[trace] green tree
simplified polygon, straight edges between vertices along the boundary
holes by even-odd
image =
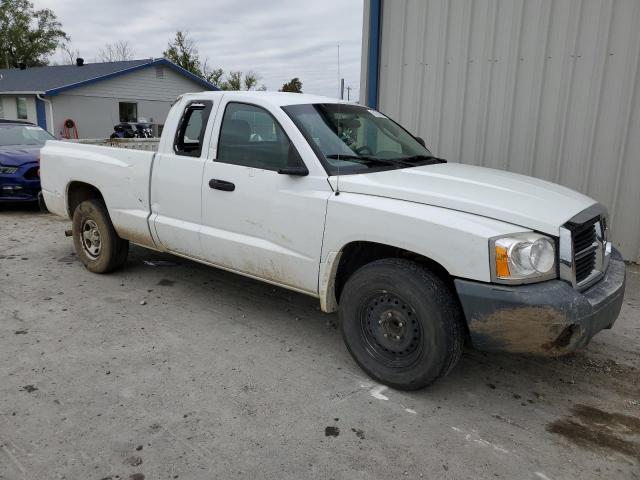
[[[49,9],[35,10],[33,4],[27,0],[0,0],[0,64],[7,68],[17,68],[22,62],[27,66],[40,66],[48,64],[48,57],[63,43],[69,40],[54,12]]]
[[[181,31],[177,31],[174,38],[169,43],[163,54],[165,58],[188,71],[204,79],[204,76],[198,51],[194,41],[188,35],[188,33]]]
[[[205,59],[202,65],[202,77],[209,82],[215,85],[219,85],[221,83],[221,79],[224,74],[223,69],[219,68],[211,68],[208,64],[208,60]]]
[[[227,76],[226,80],[220,85],[223,90],[234,90],[236,91],[241,90],[242,80],[242,71],[231,71]]]
[[[261,76],[255,72],[251,71],[249,71],[245,73],[244,78],[244,82],[243,82],[246,90],[251,90],[256,87],[257,87],[258,82],[261,78]]]
[[[288,82],[283,84],[282,88],[280,90],[281,92],[285,92],[302,93],[302,83],[298,77],[294,78]]]
[[[177,31],[174,38],[170,41],[163,55],[167,59],[194,74],[217,86],[223,90],[242,90],[242,88],[248,90],[255,89],[261,77],[257,72],[249,71],[245,74],[241,71],[232,71],[223,79],[225,72],[220,68],[211,68],[208,63],[208,59],[201,60],[196,44],[189,36],[187,32]],[[263,84],[258,90],[267,90]]]
[[[231,71],[223,82],[219,83],[218,86],[223,90],[236,91],[243,90],[251,90],[255,89],[259,91],[266,91],[266,86],[264,85],[257,87],[258,83],[261,78],[261,75],[255,72],[251,71],[244,73],[241,71]]]

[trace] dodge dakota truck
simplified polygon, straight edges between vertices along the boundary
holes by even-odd
[[[602,205],[584,195],[552,183],[504,171],[447,162],[435,157],[420,139],[383,114],[363,106],[305,94],[249,92],[207,92],[181,95],[170,111],[156,152],[54,141],[47,142],[40,156],[43,196],[50,212],[72,219],[72,236],[78,256],[90,272],[107,273],[124,266],[130,243],[177,255],[319,298],[323,312],[338,312],[343,339],[356,362],[375,380],[399,389],[419,389],[446,375],[458,361],[465,342],[477,349],[558,356],[585,346],[596,333],[613,325],[621,308],[625,283],[625,265],[618,251],[611,247],[607,211]]]

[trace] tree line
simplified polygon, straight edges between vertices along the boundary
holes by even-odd
[[[28,0],[0,0],[0,68],[14,68],[44,66],[49,64],[49,58],[58,50],[66,63],[74,65],[81,52],[72,46],[70,38],[63,29],[61,23],[51,9],[35,9],[33,4]],[[163,52],[163,57],[190,72],[217,86],[223,90],[267,90],[266,86],[260,83],[262,76],[253,70],[242,71],[236,70],[226,72],[221,68],[212,67],[207,57],[202,60],[195,42],[187,32],[178,30]],[[120,40],[103,46],[98,53],[97,59],[102,62],[126,61],[134,59],[134,50],[129,42]],[[302,93],[302,82],[297,77],[283,84],[280,91]]]

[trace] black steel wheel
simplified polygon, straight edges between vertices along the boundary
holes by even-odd
[[[460,358],[464,337],[463,317],[457,298],[445,282],[422,265],[403,259],[383,259],[366,265],[354,273],[346,283],[339,301],[339,313],[343,337],[348,349],[358,364],[375,380],[395,388],[409,390],[423,388],[449,372]]]
[[[417,313],[411,304],[398,294],[385,291],[379,291],[363,304],[363,308],[360,309],[360,324],[367,352],[371,357],[391,367],[398,368],[407,368],[421,358],[423,344],[422,339],[423,332]]]

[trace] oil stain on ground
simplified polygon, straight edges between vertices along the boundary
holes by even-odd
[[[330,436],[336,437],[339,436],[340,432],[340,430],[338,427],[332,426],[327,426],[325,429],[325,436],[329,437]]]
[[[175,283],[175,281],[167,279],[161,279],[157,284],[157,285],[162,286],[173,286]]]
[[[618,413],[609,413],[592,406],[577,404],[571,409],[572,415],[558,420],[547,426],[547,431],[560,435],[583,448],[594,450],[607,450],[617,452],[636,459],[640,460],[640,418]]]

